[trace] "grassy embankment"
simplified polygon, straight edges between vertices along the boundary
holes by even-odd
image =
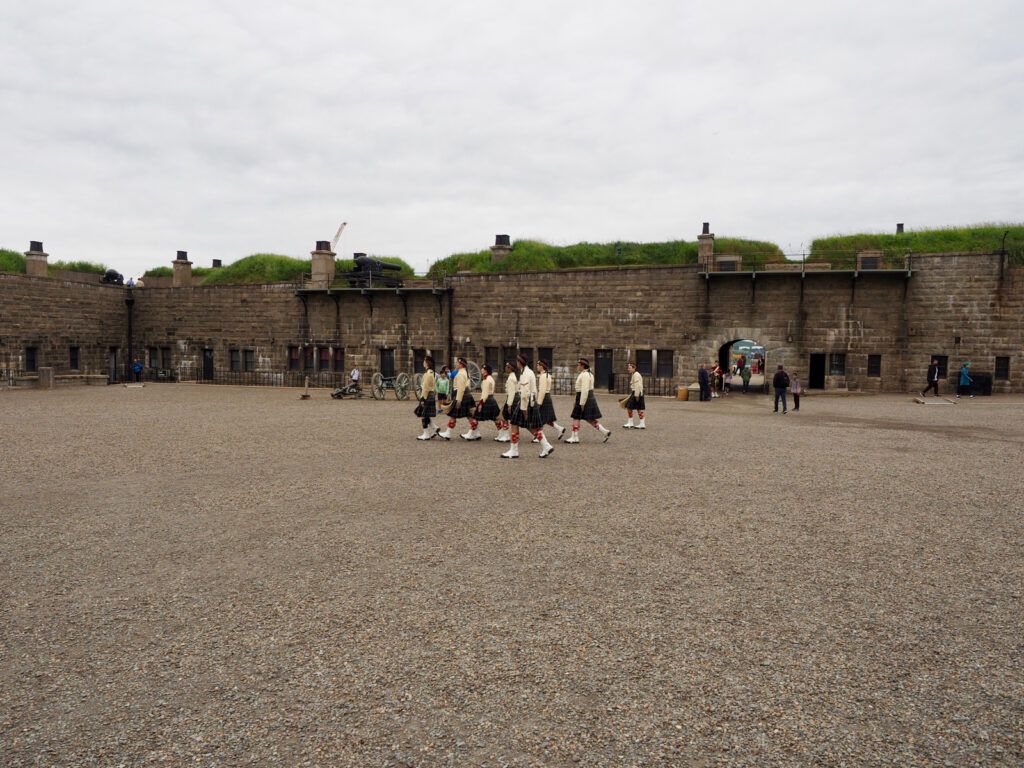
[[[613,243],[581,243],[564,246],[557,246],[534,240],[518,240],[513,243],[511,252],[501,262],[491,263],[491,250],[454,254],[433,263],[427,273],[428,277],[439,278],[462,271],[477,272],[516,272],[553,270],[570,268],[686,264],[696,263],[698,250],[696,241],[673,241],[650,243],[619,242]],[[781,250],[775,243],[723,237],[715,240],[715,253],[742,255],[745,264],[760,264],[785,260]]]
[[[258,284],[291,281],[311,272],[311,260],[297,258],[276,254],[254,254],[220,268],[193,267],[193,276],[199,285]],[[397,264],[402,268],[399,274],[406,278],[414,276],[412,268],[399,257],[374,257],[381,261]],[[336,259],[335,268],[338,273],[352,270],[355,266],[353,259]],[[173,267],[157,267],[147,271],[144,276],[169,276],[173,274]]]
[[[901,264],[905,254],[956,253],[960,252],[993,253],[1000,249],[1004,233],[1009,232],[1006,238],[1006,248],[1013,263],[1024,263],[1024,224],[986,224],[977,226],[928,229],[907,231],[902,234],[864,233],[833,236],[815,239],[812,243],[809,260],[843,263],[855,259],[857,252],[864,250],[881,250],[886,263],[893,266]]]

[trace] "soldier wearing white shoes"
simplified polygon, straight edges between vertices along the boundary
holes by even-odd
[[[500,431],[500,424],[501,410],[494,396],[495,384],[491,367],[485,363],[481,368],[482,375],[481,386],[481,394],[475,415],[475,422],[493,421]],[[477,429],[473,421],[471,421],[471,429]]]
[[[514,459],[519,457],[518,446],[521,428],[527,429],[540,441],[541,449],[540,458],[545,458],[553,452],[553,448],[544,435],[539,406],[537,402],[537,380],[524,355],[519,354],[516,361],[518,372],[518,386],[511,410],[511,446],[501,457]]]
[[[423,432],[417,439],[425,441],[434,438],[440,429],[432,421],[433,417],[437,415],[436,404],[436,380],[433,368],[434,363],[431,356],[426,356],[423,362],[424,371],[421,384],[420,409]]]
[[[452,402],[449,411],[449,419],[446,430],[438,433],[438,437],[447,440],[451,439],[451,431],[455,426],[458,418],[469,418],[474,410],[475,403],[469,389],[469,378],[466,369],[467,361],[460,356],[457,360],[458,370],[453,382]]]
[[[498,424],[499,432],[494,441],[501,442],[510,442],[511,436],[511,424],[512,410],[518,386],[518,382],[512,361],[506,361],[505,370],[507,377],[505,383],[505,398],[501,410],[501,417]]]
[[[645,412],[646,408],[643,387],[643,378],[633,361],[627,364],[627,371],[631,374],[630,381],[630,394],[626,402],[626,406],[628,418],[623,427],[629,429],[645,429]],[[638,422],[634,425],[633,410],[637,410]]]
[[[589,361],[584,358],[580,358],[577,365],[578,373],[575,383],[576,397],[574,407],[571,414],[572,420],[572,435],[564,442],[571,443],[579,443],[579,429],[581,420],[586,421],[601,432],[606,443],[610,437],[611,431],[604,427],[599,421],[602,415],[597,403],[594,391],[594,376],[590,370]]]
[[[566,428],[558,424],[552,401],[553,380],[550,372],[550,363],[543,359],[538,361],[538,372],[537,376],[538,386],[538,393],[537,398],[539,403],[541,417],[543,424],[554,427],[558,434],[558,440],[562,440]],[[538,443],[539,439],[535,438],[533,442]]]

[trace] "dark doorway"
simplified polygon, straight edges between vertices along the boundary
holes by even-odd
[[[766,355],[765,347],[755,340],[747,338],[728,341],[718,349],[717,361],[723,372],[734,371],[731,388],[731,392],[743,392],[743,368],[747,369],[751,375],[746,392],[751,393],[759,393],[766,392],[767,379],[765,375]]]
[[[380,369],[381,376],[385,378],[393,378],[395,375],[395,360],[394,349],[381,348],[379,351]]]
[[[108,383],[117,383],[119,379],[118,374],[118,347],[110,347],[108,353]]]
[[[204,380],[213,380],[214,376],[214,351],[210,348],[205,348],[203,351],[203,363],[202,374]]]
[[[614,389],[612,359],[612,349],[596,349],[594,356],[594,364],[595,388],[600,387],[608,387],[610,391]]]
[[[826,355],[823,353],[812,353],[809,357],[808,380],[808,389],[825,389],[826,362]]]

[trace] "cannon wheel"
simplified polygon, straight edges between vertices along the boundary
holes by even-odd
[[[397,399],[402,400],[408,399],[409,395],[410,377],[404,372],[398,374],[395,380],[394,385],[395,392]]]
[[[468,361],[466,366],[470,384],[470,390],[479,390],[481,385],[482,377],[481,371],[478,365],[472,361]]]
[[[374,399],[383,400],[384,398],[384,385],[382,376],[379,372],[374,374],[371,380],[371,392]]]
[[[414,377],[414,381],[415,393],[418,400],[423,398],[422,390],[422,386],[423,374],[418,372]]]

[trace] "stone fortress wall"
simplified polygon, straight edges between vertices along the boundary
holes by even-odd
[[[481,363],[498,350],[498,360],[515,348],[550,349],[557,373],[569,377],[578,356],[594,357],[602,349],[618,374],[639,350],[671,351],[671,384],[690,384],[700,363],[715,360],[722,344],[748,337],[766,346],[770,369],[780,362],[806,376],[811,354],[845,354],[845,374],[825,376],[825,388],[870,391],[909,391],[921,386],[931,355],[948,355],[951,379],[962,360],[972,360],[974,370],[994,372],[996,356],[1009,358],[1009,376],[994,383],[994,392],[1024,391],[1024,267],[1008,265],[1005,256],[976,254],[912,255],[906,271],[718,273],[701,265],[591,269],[511,274],[459,274],[436,286],[419,280],[403,289],[330,289],[322,272],[312,283],[192,287],[184,264],[175,263],[175,287],[134,289],[23,275],[0,274],[0,369],[24,371],[26,350],[32,347],[36,365],[52,367],[57,374],[109,371],[114,353],[122,370],[129,363],[128,350],[148,364],[147,350],[161,350],[160,367],[170,367],[181,380],[195,379],[206,350],[217,370],[228,369],[233,350],[250,351],[254,370],[273,375],[290,369],[295,348],[302,357],[298,370],[321,368],[320,349],[345,369],[358,365],[366,376],[380,368],[381,349],[392,350],[396,371],[413,372],[413,350],[431,350],[440,364],[459,354]],[[70,370],[70,346],[78,347],[78,369]],[[868,355],[878,355],[879,369],[869,376]],[[133,329],[128,337],[129,298]]]

